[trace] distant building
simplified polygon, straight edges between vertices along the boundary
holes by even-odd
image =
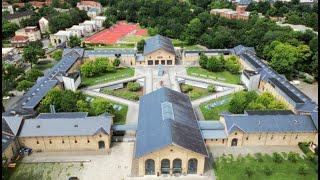
[[[22,63],[22,56],[23,55],[19,54],[19,52],[17,48],[10,47],[12,48],[2,48],[2,61],[8,63],[8,64],[19,65]]]
[[[56,46],[64,42],[70,41],[69,40],[72,35],[72,32],[68,31],[60,31],[62,30],[58,31],[57,33],[53,34],[50,35],[50,41],[53,46]]]
[[[30,10],[26,10],[28,11],[18,12],[16,12],[12,14],[7,15],[9,16],[4,17],[4,20],[7,20],[12,23],[16,23],[16,24],[20,25],[21,20],[29,18],[34,14],[34,12]]]
[[[246,86],[249,91],[254,90],[258,90],[259,83],[260,81],[260,74],[258,72],[254,71],[247,70],[243,70],[243,73],[241,75],[241,82]]]
[[[245,11],[246,7],[245,5],[237,5],[236,10],[237,11],[235,11],[231,9],[213,9],[209,12],[212,14],[227,18],[228,19],[249,20],[250,12]]]
[[[49,33],[49,20],[47,18],[43,17],[39,20],[39,24],[40,30],[42,34],[47,33]]]
[[[97,16],[91,20],[94,21],[98,29],[102,29],[104,26],[103,25],[106,19],[106,17],[104,16]]]
[[[21,48],[25,46],[29,43],[29,38],[27,36],[21,35],[17,35],[13,37],[10,40],[10,42],[12,46],[17,48]]]
[[[96,8],[92,8],[88,10],[90,11],[87,12],[87,14],[91,19],[96,17],[99,13],[99,10]]]
[[[97,24],[96,26],[95,21],[90,20],[92,21],[87,20],[85,21],[84,22],[79,24],[79,26],[84,26],[87,33],[89,33],[93,32],[97,30]]]
[[[75,92],[79,86],[81,82],[81,78],[79,70],[78,72],[68,73],[67,73],[64,75],[62,77],[64,85],[64,88],[67,90],[71,90]]]
[[[79,10],[83,10],[88,11],[93,8],[96,8],[97,10],[97,12],[98,14],[102,12],[102,6],[99,2],[91,1],[82,1],[77,3],[77,7]]]
[[[313,31],[314,33],[318,34],[318,32],[315,32],[312,28],[304,26],[305,25],[297,25],[284,23],[278,22],[275,23],[278,25],[284,27],[289,27],[293,30],[295,31],[304,32],[307,30]]]
[[[72,33],[72,36],[82,37],[86,35],[87,33],[84,26],[74,25],[70,28],[66,29],[66,31],[68,31]]]
[[[11,14],[14,14],[13,6],[9,4],[6,2],[2,2],[2,12],[7,11]]]
[[[36,27],[38,26],[28,26],[22,29],[17,30],[15,33],[16,36],[27,36],[29,41],[31,42],[34,41],[40,40],[41,38],[40,30]]]

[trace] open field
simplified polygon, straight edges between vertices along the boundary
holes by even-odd
[[[226,180],[224,179],[233,180],[243,179],[276,180],[316,180],[318,177],[317,170],[317,166],[315,163],[303,158],[299,157],[296,163],[292,162],[287,159],[287,154],[283,152],[281,156],[285,159],[280,163],[274,162],[272,156],[266,154],[261,156],[260,160],[257,158],[251,155],[244,157],[238,157],[235,159],[231,156],[222,156],[215,161],[215,165],[214,170],[215,170],[215,174],[218,180]],[[305,165],[306,169],[306,174],[304,175],[299,174],[299,169],[301,165]],[[248,167],[252,168],[252,174],[250,178],[246,172]],[[266,175],[266,168],[268,168],[272,171],[270,175]]]
[[[119,68],[115,70],[117,71],[105,73],[98,75],[100,76],[90,77],[81,77],[82,81],[83,82],[81,82],[83,86],[90,86],[95,85],[100,83],[104,83],[117,80],[126,78],[134,76],[134,69],[130,68]]]
[[[217,81],[233,84],[239,84],[240,82],[240,74],[231,74],[231,73],[227,71],[217,72],[211,72],[205,69],[198,67],[190,67],[186,69],[188,76],[202,77],[211,79]]]

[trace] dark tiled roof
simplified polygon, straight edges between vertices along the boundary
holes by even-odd
[[[290,110],[247,110],[246,109],[245,114],[252,115],[286,115],[295,114]]]
[[[155,51],[159,49],[163,49],[171,53],[175,54],[174,47],[170,39],[166,37],[159,35],[157,35],[152,37],[147,40],[146,39],[146,43],[144,47],[144,51],[143,54],[145,55]]]
[[[18,116],[3,116],[2,119],[2,132],[4,132],[8,134],[10,134],[14,136],[17,136],[19,132],[20,127],[22,122],[22,117]]]
[[[140,98],[139,117],[137,132],[136,136],[135,157],[137,158],[171,145],[175,145],[203,155],[208,156],[201,132],[192,107],[189,97],[183,94],[167,88],[163,87]]]
[[[60,113],[41,113],[35,118],[38,119],[46,119],[63,118],[84,118],[88,116],[88,113],[86,112],[64,112]]]
[[[291,91],[285,86],[275,78],[269,78],[270,82],[274,85],[278,87],[278,88],[292,99],[295,103],[304,103],[304,101],[296,95],[296,94]]]
[[[10,144],[14,139],[16,137],[8,135],[2,133],[2,152],[3,152],[7,149]]]
[[[13,13],[15,14],[10,14],[5,17],[4,19],[9,20],[15,19],[26,16],[30,16],[34,14],[34,12],[30,10],[26,10],[28,11],[18,12]]]
[[[318,112],[312,112],[311,115],[311,117],[313,121],[315,126],[316,126],[316,127],[318,131]]]
[[[246,133],[274,132],[316,132],[317,130],[310,116],[308,115],[277,115],[279,114],[273,115],[248,115],[242,114],[240,115],[225,115],[224,117],[228,134],[232,133],[236,130],[240,130]]]
[[[246,54],[242,54],[239,56],[244,58],[243,59],[248,61],[255,69],[259,69],[262,68],[260,65],[249,56]]]

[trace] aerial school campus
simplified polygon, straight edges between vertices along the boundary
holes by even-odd
[[[318,105],[310,98],[284,77],[268,66],[266,62],[258,57],[254,48],[241,45],[226,49],[188,48],[174,47],[172,39],[158,34],[149,37],[147,31],[137,24],[121,21],[111,27],[83,39],[82,43],[91,44],[91,48],[63,48],[62,58],[30,87],[23,96],[2,114],[2,156],[8,165],[18,164],[11,173],[10,179],[18,179],[23,177],[45,179],[65,179],[71,177],[82,179],[165,179],[169,177],[180,179],[239,179],[254,177],[258,179],[284,179],[317,179],[317,156],[313,155],[318,149]],[[210,64],[210,58],[216,58],[240,68],[228,68],[222,72],[215,72],[204,68],[203,64]],[[131,38],[145,39],[143,49],[139,50],[137,46],[127,47],[121,43]],[[19,151],[21,147],[33,150],[30,156],[24,156],[21,160]],[[71,104],[64,94],[73,94],[75,99],[74,108],[63,104]],[[103,60],[116,66],[109,71],[96,73],[101,66],[108,70],[110,64],[104,64]],[[111,49],[103,46],[114,45]],[[63,97],[56,100],[59,95]],[[116,48],[117,43],[121,48]]]

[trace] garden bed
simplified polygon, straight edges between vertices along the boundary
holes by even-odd
[[[192,90],[188,92],[182,92],[185,94],[189,96],[191,101],[207,96],[212,94],[214,93],[207,92],[209,91],[205,88],[202,88],[194,86],[191,86],[192,88]],[[186,86],[190,86],[190,85],[182,84],[180,84],[180,89],[184,89]]]
[[[81,84],[84,86],[90,86],[95,85],[100,83],[104,83],[108,82],[122,79],[134,76],[134,69],[130,68],[117,68],[114,72],[110,72],[104,73],[98,76],[92,77],[81,77],[82,81]]]
[[[213,100],[200,104],[200,109],[203,115],[205,120],[219,120],[220,116],[219,114],[224,111],[228,111],[229,104],[228,101],[229,100],[231,99],[233,95],[231,94],[232,95],[223,96]]]
[[[240,74],[233,74],[227,71],[217,72],[212,72],[202,68],[198,67],[190,67],[186,69],[188,76],[193,76],[202,78],[211,79],[217,81],[233,84],[240,84]]]
[[[124,88],[111,90],[112,89],[106,89],[103,91],[105,94],[109,94],[110,95],[119,97],[130,100],[134,101],[138,101],[139,100],[142,95],[143,97],[143,87],[141,87],[139,91],[131,91],[125,86]]]
[[[252,179],[285,180],[296,180],[301,179],[316,180],[318,176],[317,171],[318,169],[315,163],[297,156],[297,161],[295,162],[288,160],[288,154],[282,153],[281,157],[283,162],[277,163],[275,162],[273,157],[269,155],[264,155],[256,156],[249,155],[245,157],[239,157],[236,159],[230,156],[223,156],[217,159],[214,166],[215,174],[217,178],[222,180],[227,179]],[[301,170],[301,166],[303,166],[305,170]],[[269,174],[270,170],[272,172]]]

